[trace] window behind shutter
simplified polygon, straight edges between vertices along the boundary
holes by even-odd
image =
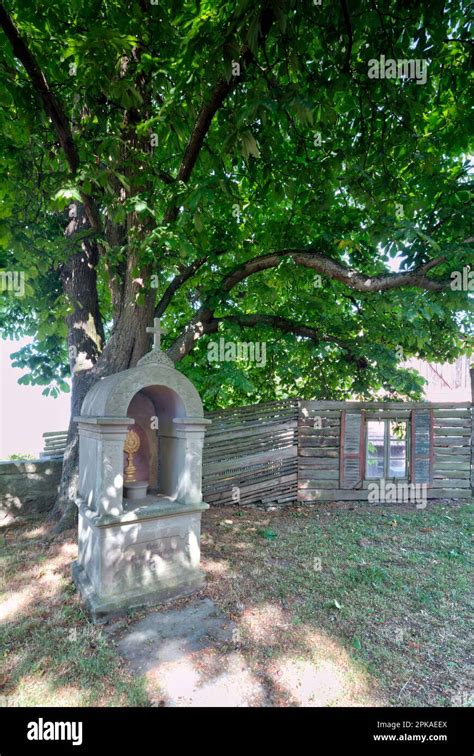
[[[364,433],[364,417],[362,411],[352,411],[348,410],[341,413],[341,437],[340,460],[340,482],[341,488],[348,489],[354,488],[363,480]]]
[[[429,484],[431,482],[433,461],[433,414],[431,409],[412,410],[411,425],[411,481],[415,483],[425,483]]]

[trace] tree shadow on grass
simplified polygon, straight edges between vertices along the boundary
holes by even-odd
[[[351,511],[326,506],[295,508],[270,514],[261,510],[211,509],[203,521],[203,562],[208,571],[207,593],[236,621],[242,635],[242,645],[250,645],[250,658],[260,660],[264,671],[278,687],[290,693],[301,705],[319,701],[319,705],[363,705],[367,703],[401,705],[457,705],[462,691],[470,688],[467,680],[469,592],[467,507],[437,504],[422,512],[405,507],[367,507]]]
[[[76,531],[71,530],[53,538],[52,532],[53,524],[38,520],[2,529],[2,559],[0,613],[0,646],[3,651],[0,695],[18,705],[82,706],[87,705],[147,705],[148,701],[142,680],[131,675],[102,630],[91,623],[81,605],[70,578],[71,561],[76,557]]]

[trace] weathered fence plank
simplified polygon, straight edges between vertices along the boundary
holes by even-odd
[[[285,400],[259,405],[218,411],[206,414],[207,418],[212,420],[205,437],[203,461],[203,497],[210,504],[241,504],[295,501],[297,496],[298,400]]]

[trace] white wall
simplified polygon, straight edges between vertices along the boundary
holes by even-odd
[[[414,369],[428,382],[424,387],[424,399],[434,402],[471,402],[471,392],[469,367],[470,361],[467,356],[463,356],[451,363],[429,363],[419,359],[411,358],[402,365]]]
[[[24,453],[36,455],[43,449],[42,434],[47,431],[63,431],[68,429],[70,409],[70,394],[61,394],[57,399],[42,396],[43,386],[18,385],[18,379],[28,371],[11,367],[10,354],[17,351],[33,339],[24,337],[18,341],[0,340],[0,459],[7,459],[12,453]]]

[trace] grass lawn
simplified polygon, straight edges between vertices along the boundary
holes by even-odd
[[[466,705],[473,701],[469,670],[472,562],[469,506],[438,503],[421,510],[400,507],[319,505],[268,512],[259,509],[213,508],[203,516],[202,552],[208,582],[202,594],[212,599],[238,626],[234,645],[246,664],[265,686],[268,700],[275,705]],[[82,609],[69,578],[70,564],[76,553],[75,530],[53,538],[49,526],[38,520],[6,527],[0,530],[0,698],[21,705],[148,705],[145,681],[131,674],[105,627],[93,627]],[[127,618],[128,623],[145,611]]]

